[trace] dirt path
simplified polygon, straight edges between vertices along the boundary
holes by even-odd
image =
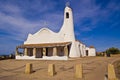
[[[67,61],[33,61],[17,60],[4,60],[0,61],[0,80],[79,80],[81,79],[76,79],[74,76],[74,68],[75,64],[79,64],[82,63],[83,67],[83,79],[80,80],[104,80],[104,77],[107,72],[107,65],[108,63],[112,63],[116,61],[116,60],[120,60],[120,57],[112,57],[108,58],[102,57],[85,57],[87,58],[83,58],[71,59]],[[47,74],[47,70],[48,64],[49,64],[51,63],[55,64],[57,74],[53,77],[49,77]],[[24,74],[25,64],[27,63],[31,63],[33,64],[33,68],[35,72],[29,75],[28,74]]]

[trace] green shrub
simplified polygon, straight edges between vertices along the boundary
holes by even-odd
[[[120,52],[120,50],[118,48],[112,47],[106,50],[106,54],[119,54]]]

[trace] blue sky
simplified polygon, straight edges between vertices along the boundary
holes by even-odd
[[[84,43],[88,46],[94,45],[98,52],[99,51],[103,51],[110,47],[116,47],[120,49],[120,0],[0,0],[0,54],[8,54],[14,52],[16,46],[19,45],[23,44],[23,43],[27,38],[28,33],[34,33],[41,29],[41,28],[46,27],[56,32],[59,31],[62,25],[63,21],[63,15],[66,2],[70,2],[70,6],[72,9],[73,10],[74,22],[75,33],[76,39],[81,41]]]

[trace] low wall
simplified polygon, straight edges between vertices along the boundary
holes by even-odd
[[[44,56],[41,58],[35,58],[35,56],[16,56],[16,58],[14,59],[21,60],[68,60],[68,57],[66,56],[51,56],[47,57],[49,56]]]

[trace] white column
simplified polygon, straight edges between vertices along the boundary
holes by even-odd
[[[53,56],[57,56],[57,48],[55,46],[53,49]]]
[[[27,57],[28,53],[27,48],[25,48],[24,51],[24,55],[26,55]]]
[[[33,48],[33,56],[36,56],[36,48]]]
[[[64,48],[64,55],[67,56],[68,56],[68,47],[66,45]]]
[[[46,48],[43,48],[43,56],[46,56]]]

